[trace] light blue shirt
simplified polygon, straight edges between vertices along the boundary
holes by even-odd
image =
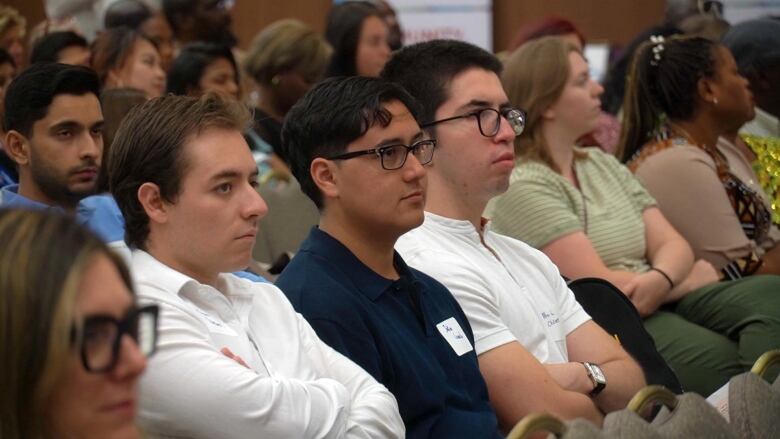
[[[122,241],[124,237],[124,219],[113,197],[109,195],[95,195],[87,197],[80,201],[76,208],[76,221],[88,228],[106,242]],[[18,184],[13,184],[0,189],[0,207],[25,209],[30,210],[49,210],[64,213],[65,211],[61,207],[48,205],[28,198],[18,194]]]

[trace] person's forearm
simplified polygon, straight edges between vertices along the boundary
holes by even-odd
[[[624,408],[628,402],[638,390],[645,386],[645,378],[641,369],[630,357],[606,362],[599,365],[607,378],[607,387],[594,399],[594,403],[602,412],[606,413]],[[586,369],[582,363],[576,362],[554,364],[545,364],[545,368],[561,387],[565,390],[589,396],[593,389],[593,381],[588,377]]]
[[[593,277],[597,277],[606,280],[611,283],[621,291],[625,294],[625,287],[637,274],[629,271],[613,270],[606,269],[602,272],[598,273]]]
[[[663,271],[672,281],[675,287],[683,281],[687,277],[690,272],[694,262],[694,255],[689,245],[683,239],[676,239],[666,242],[658,248],[653,255],[649,255],[649,261],[651,266]]]
[[[604,390],[593,399],[596,404],[604,413],[607,413],[625,408],[630,399],[642,388],[647,384],[642,370],[636,362],[630,358],[625,358],[604,363],[599,365],[607,379],[607,385]]]

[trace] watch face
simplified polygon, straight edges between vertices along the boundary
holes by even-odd
[[[606,381],[605,377],[600,367],[594,365],[591,369],[593,373],[594,379],[598,382],[603,383],[607,382]]]

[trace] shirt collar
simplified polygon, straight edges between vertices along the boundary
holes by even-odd
[[[132,251],[132,273],[138,283],[150,283],[166,291],[173,292],[180,294],[184,287],[190,284],[195,286],[200,284],[198,281],[166,265],[155,258],[150,254],[142,250],[136,249]]]
[[[372,270],[361,261],[345,246],[335,238],[315,226],[301,246],[299,253],[310,252],[325,258],[339,269],[344,276],[350,279],[353,285],[372,301],[376,300],[398,281],[385,278]],[[394,250],[394,264],[401,278],[413,279],[416,283],[416,279],[401,256]]]
[[[55,211],[64,212],[64,210],[57,206],[53,206],[33,200],[18,194],[19,184],[13,184],[0,189],[0,206],[33,210],[46,210],[50,209]]]
[[[445,231],[451,233],[465,237],[477,243],[481,243],[479,232],[470,221],[450,218],[425,211],[425,221],[423,227],[435,227]],[[491,221],[487,218],[481,217],[482,233],[487,234],[491,228]]]

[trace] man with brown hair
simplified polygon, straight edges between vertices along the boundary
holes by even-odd
[[[258,222],[268,209],[256,191],[257,168],[242,134],[248,122],[249,113],[239,104],[208,94],[201,99],[173,95],[155,99],[131,111],[116,136],[109,160],[109,186],[126,220],[126,241],[133,250],[132,263],[140,300],[158,303],[161,310],[160,336],[162,341],[142,381],[140,423],[149,433],[182,437],[262,437],[266,438],[351,437],[403,437],[404,429],[394,397],[362,369],[324,344],[274,285],[253,283],[226,273],[244,268],[249,262]]]

